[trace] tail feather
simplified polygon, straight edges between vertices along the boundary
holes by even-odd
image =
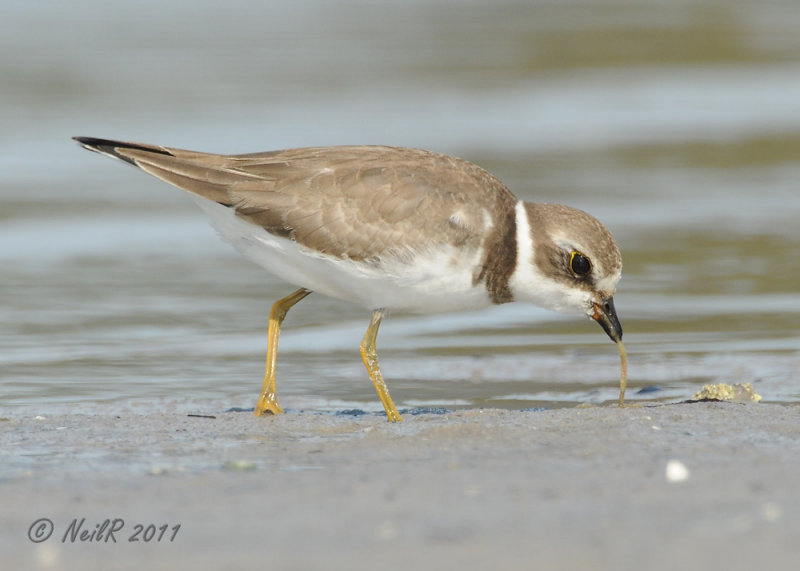
[[[120,141],[89,137],[73,137],[80,145],[88,150],[129,163],[154,176],[184,190],[227,206],[232,206],[232,201],[227,192],[231,185],[245,178],[255,178],[244,173],[237,173],[221,167],[218,163],[224,162],[224,157],[146,144]]]
[[[72,138],[76,141],[83,147],[88,150],[127,162],[136,166],[135,161],[131,158],[119,153],[117,149],[129,149],[138,150],[170,156],[175,156],[166,149],[159,146],[137,143],[125,142],[99,138],[78,136]]]

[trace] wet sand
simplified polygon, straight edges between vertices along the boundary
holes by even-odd
[[[534,411],[470,410],[405,416],[402,424],[389,424],[376,415],[351,416],[299,413],[256,419],[247,412],[197,411],[198,416],[157,412],[11,416],[2,420],[2,546],[3,568],[62,569],[218,569],[245,568],[288,569],[455,569],[713,569],[794,569],[800,559],[800,487],[800,409],[795,405],[706,403]],[[38,544],[31,541],[48,535],[47,522],[31,527],[41,517],[53,522],[52,536]],[[95,534],[94,540],[81,541],[76,523],[86,517],[82,529]]]

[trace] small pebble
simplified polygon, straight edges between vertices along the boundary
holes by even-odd
[[[671,483],[676,483],[688,480],[690,475],[689,469],[681,462],[677,460],[671,460],[667,462],[665,474],[667,481]]]

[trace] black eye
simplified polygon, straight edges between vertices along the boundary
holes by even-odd
[[[591,262],[582,254],[576,251],[572,251],[570,257],[570,268],[574,275],[578,277],[582,277],[587,275],[591,271],[592,267]]]

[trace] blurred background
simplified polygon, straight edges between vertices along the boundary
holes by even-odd
[[[184,193],[121,164],[81,150],[69,138],[76,135],[117,138],[220,153],[252,152],[299,146],[372,143],[422,147],[466,158],[492,171],[521,198],[570,204],[595,214],[616,234],[626,266],[616,299],[630,357],[629,399],[670,401],[689,398],[706,382],[750,382],[765,401],[796,403],[800,395],[800,191],[800,13],[795,0],[551,1],[541,0],[377,0],[337,3],[320,0],[71,2],[5,0],[0,21],[0,375],[3,406],[35,410],[158,407],[188,411],[252,407],[262,381],[268,307],[293,289],[240,257],[217,238],[201,212]],[[386,378],[399,407],[560,406],[614,401],[618,392],[617,350],[593,322],[514,304],[476,312],[438,316],[391,315],[383,324],[378,346]],[[312,296],[294,309],[285,324],[278,364],[278,391],[285,408],[313,411],[382,410],[357,351],[370,314],[334,300]]]

